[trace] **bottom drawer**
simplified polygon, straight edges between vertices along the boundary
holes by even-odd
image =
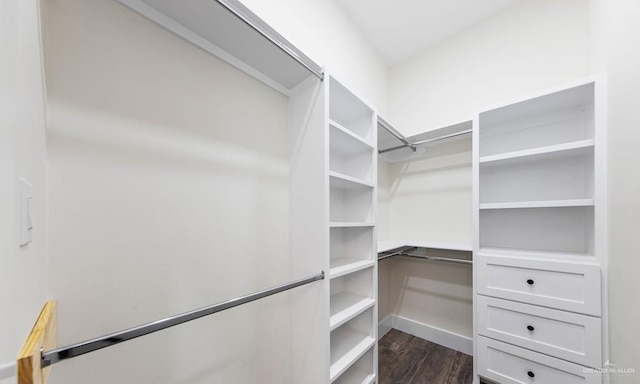
[[[528,384],[532,383],[543,384],[602,384],[601,375],[596,373],[591,373],[588,368],[524,349],[480,336],[478,336],[477,341],[478,371],[479,375],[493,381],[503,384]]]

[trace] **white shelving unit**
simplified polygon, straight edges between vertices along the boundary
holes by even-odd
[[[291,174],[292,208],[291,251],[295,256],[291,269],[298,275],[306,275],[319,266],[326,272],[320,289],[306,288],[292,299],[292,333],[309,341],[305,348],[292,351],[292,366],[294,377],[301,378],[300,382],[319,384],[338,383],[374,384],[377,376],[377,264],[375,221],[377,159],[375,122],[377,117],[374,108],[364,102],[328,73],[323,82],[312,78],[293,89],[289,104],[290,140],[292,161]]]
[[[474,283],[474,340],[475,350],[474,383],[478,383],[480,376],[496,382],[515,382],[523,378],[543,377],[549,374],[547,367],[554,367],[553,376],[574,375],[576,380],[583,380],[580,367],[599,368],[607,358],[606,343],[606,226],[605,134],[603,78],[590,78],[569,85],[480,111],[474,122]],[[586,346],[582,352],[567,353],[568,344]],[[522,321],[498,322],[496,316]],[[510,358],[491,358],[488,354]]]
[[[330,310],[328,325],[330,336],[330,358],[329,381],[340,383],[374,383],[377,375],[377,309],[376,305],[377,289],[377,257],[374,219],[376,198],[376,173],[377,162],[376,139],[376,115],[374,110],[331,76],[328,80],[329,94],[329,115],[327,127],[329,138],[329,167],[327,174],[329,181],[329,240],[330,244],[329,267],[330,288],[329,301]]]

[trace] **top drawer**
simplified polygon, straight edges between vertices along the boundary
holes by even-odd
[[[596,316],[601,316],[601,289],[600,268],[596,265],[492,256],[479,255],[478,260],[477,290],[479,294],[544,306],[553,308]]]

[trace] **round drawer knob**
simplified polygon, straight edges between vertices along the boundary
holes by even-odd
[[[527,374],[529,377],[534,378],[535,376],[534,372],[530,371],[528,371]]]
[[[536,329],[532,326],[530,325],[529,325],[528,324],[527,329],[532,332]]]
[[[533,281],[535,280],[529,279],[526,281],[528,285],[534,285],[535,282]]]

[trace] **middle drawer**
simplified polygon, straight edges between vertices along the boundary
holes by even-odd
[[[602,363],[602,345],[601,318],[582,315],[477,295],[477,309],[478,333],[485,336],[584,365],[592,367],[599,367]]]

